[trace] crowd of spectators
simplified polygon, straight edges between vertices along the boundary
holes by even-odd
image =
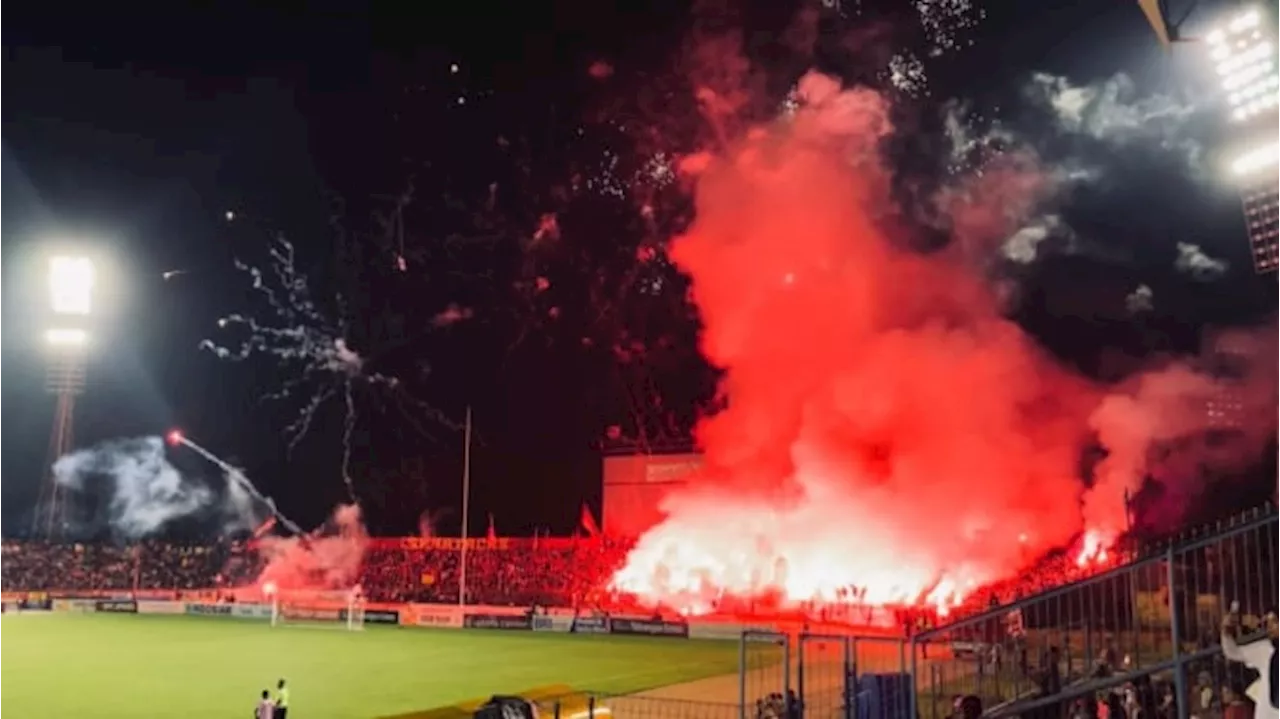
[[[466,560],[466,604],[523,606],[577,606],[594,601],[595,593],[624,560],[628,545],[607,540],[555,542],[510,541],[499,547],[485,547],[468,552]],[[462,581],[461,552],[452,549],[373,548],[366,554],[361,579],[366,596],[375,601],[457,602]]]
[[[150,541],[129,545],[24,542],[7,542],[3,545],[2,584],[7,590],[62,591],[194,590],[238,586],[250,583],[263,564],[243,543],[221,542],[208,545],[185,545]],[[618,601],[604,592],[608,577],[623,563],[630,544],[605,539],[585,541],[551,541],[509,540],[496,547],[483,547],[467,552],[466,603],[517,606],[597,606]],[[359,582],[371,601],[451,603],[458,601],[462,579],[460,551],[448,548],[425,548],[389,544],[372,546],[364,555]],[[1066,559],[1046,561],[1034,570],[974,593],[956,615],[979,610],[1078,579],[1096,568],[1082,567]]]
[[[230,544],[180,545],[157,542],[143,542],[135,545],[42,543],[38,542],[4,542],[0,567],[0,583],[7,590],[46,591],[127,591],[141,588],[180,591],[206,589],[216,585],[221,572],[230,555]]]
[[[0,583],[7,590],[44,591],[107,591],[160,590],[187,591],[239,586],[251,582],[263,564],[243,543],[221,542],[206,546],[147,542],[132,545],[5,542]],[[627,545],[604,540],[542,543],[514,540],[497,547],[483,547],[467,552],[466,603],[517,606],[574,606],[590,601],[625,557]],[[359,581],[370,601],[456,603],[462,580],[460,552],[456,549],[403,547],[378,545],[370,548],[364,556]]]

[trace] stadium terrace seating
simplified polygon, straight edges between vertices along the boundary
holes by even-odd
[[[133,545],[4,542],[1,582],[7,591],[104,591],[157,590],[190,591],[249,585],[264,566],[252,548],[240,543],[223,542],[200,547],[151,541]],[[526,606],[533,604],[564,606],[593,601],[594,593],[623,561],[629,545],[607,541],[558,541],[504,540],[499,544],[467,553],[467,602],[475,604]],[[365,554],[360,580],[368,597],[373,601],[457,602],[460,581],[460,554],[456,549],[416,546],[412,541],[376,540]]]
[[[8,591],[128,591],[133,589],[188,591],[244,586],[251,583],[264,566],[251,545],[239,542],[220,542],[200,547],[147,540],[134,545],[4,542],[1,582]],[[476,543],[482,547],[467,553],[467,603],[518,606],[615,606],[618,599],[603,591],[608,579],[624,560],[630,543],[605,538],[593,540],[555,539],[506,539]],[[452,603],[458,601],[461,553],[446,540],[373,539],[364,558],[360,580],[368,598],[375,601]],[[976,591],[963,606],[952,610],[945,621],[952,621],[1077,581],[1111,568],[1115,564],[1079,563],[1067,553],[1046,558],[1031,570]],[[1216,526],[1218,530],[1260,515],[1255,512]],[[1214,532],[1214,527],[1188,535],[1192,539]],[[1136,548],[1125,555],[1138,556],[1147,553]]]

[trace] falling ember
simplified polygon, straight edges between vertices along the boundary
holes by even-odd
[[[855,597],[864,605],[929,605],[946,614],[977,588],[1015,574],[1030,559],[1068,543],[1081,529],[1077,460],[1095,394],[1090,386],[1047,359],[1016,325],[1004,319],[985,281],[942,254],[924,256],[906,252],[882,222],[891,175],[879,165],[879,143],[891,130],[883,98],[865,90],[844,91],[830,78],[811,73],[797,86],[798,106],[783,122],[754,131],[723,156],[697,155],[696,221],[670,247],[669,257],[692,279],[692,293],[703,322],[701,349],[710,362],[722,369],[726,408],[701,422],[698,433],[706,467],[663,505],[666,518],[640,538],[612,585],[646,603],[702,614],[728,598],[767,598],[785,604]],[[1021,188],[989,195],[1006,200]]]

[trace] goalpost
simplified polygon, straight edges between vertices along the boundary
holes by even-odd
[[[271,626],[309,626],[357,631],[364,628],[365,604],[363,594],[358,586],[341,590],[281,590],[269,583],[262,588],[270,601],[271,613]]]

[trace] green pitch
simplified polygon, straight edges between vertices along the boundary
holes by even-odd
[[[248,719],[257,696],[283,676],[291,687],[289,719],[350,718],[366,719],[417,713],[499,693],[515,693],[555,684],[610,694],[626,693],[737,671],[736,643],[654,638],[475,630],[442,630],[370,626],[359,632],[301,626],[272,628],[261,622],[220,618],[35,613],[4,616],[0,631],[0,707],[7,716],[112,719],[171,716]]]

